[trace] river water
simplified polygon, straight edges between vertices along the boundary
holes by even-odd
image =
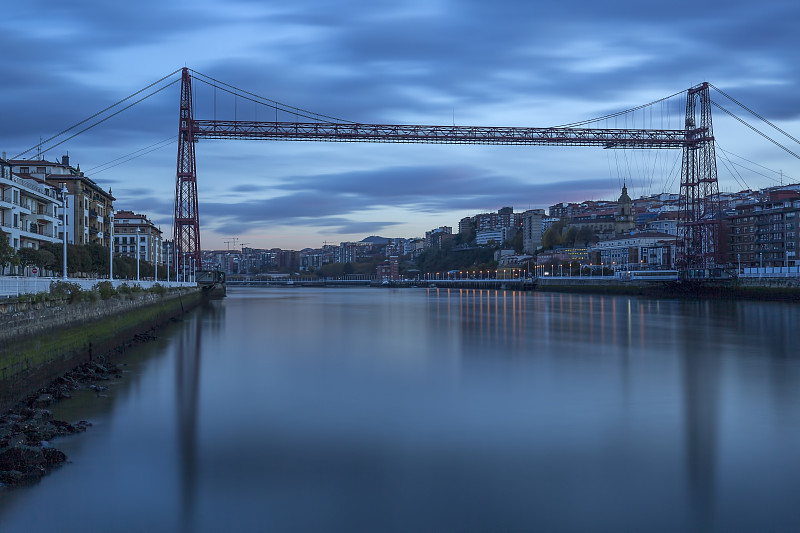
[[[781,303],[672,300],[484,290],[252,288],[230,290],[226,300],[211,302],[161,331],[159,339],[138,347],[125,355],[125,376],[102,397],[86,392],[55,406],[55,418],[92,421],[88,432],[54,441],[71,460],[33,486],[0,493],[0,531],[557,531],[800,531],[800,306]]]

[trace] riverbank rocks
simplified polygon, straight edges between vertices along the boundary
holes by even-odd
[[[51,410],[47,409],[60,399],[70,398],[72,391],[84,387],[97,391],[108,389],[95,383],[122,377],[121,370],[114,364],[102,358],[85,363],[66,373],[16,406],[0,416],[0,484],[9,487],[38,480],[50,470],[66,461],[66,455],[59,450],[50,446],[50,441],[55,438],[85,431],[91,424],[85,420],[74,423],[53,419]]]

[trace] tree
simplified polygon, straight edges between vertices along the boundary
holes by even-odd
[[[6,267],[10,265],[19,264],[19,260],[15,251],[9,243],[10,235],[0,230],[0,274],[4,271]]]
[[[542,238],[543,248],[550,249],[558,245],[562,244],[563,240],[562,234],[563,230],[566,225],[566,220],[559,220],[552,225],[544,234]]]
[[[524,244],[523,237],[523,232],[524,231],[520,230],[515,233],[514,237],[513,237],[506,242],[507,246],[514,249],[516,253],[522,253]]]
[[[588,226],[583,226],[578,232],[576,238],[576,244],[580,244],[584,247],[587,247],[589,243],[594,242],[595,238],[595,234],[593,230]]]
[[[574,247],[578,233],[578,229],[575,225],[570,225],[567,230],[564,236],[563,235],[562,243],[566,245],[572,246]]]

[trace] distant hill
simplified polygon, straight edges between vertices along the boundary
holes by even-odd
[[[388,244],[390,240],[390,239],[378,236],[370,236],[363,239],[359,242],[371,243],[376,244]]]

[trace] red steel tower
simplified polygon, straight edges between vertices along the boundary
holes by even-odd
[[[174,240],[176,268],[182,270],[191,268],[193,259],[195,268],[201,268],[201,257],[195,153],[195,143],[191,83],[191,79],[188,68],[184,67],[182,71],[177,167],[174,212]]]
[[[677,263],[680,268],[688,271],[718,267],[720,254],[719,239],[720,209],[716,162],[711,115],[711,104],[709,92],[709,84],[706,82],[688,89],[685,116],[685,141],[683,146],[680,194],[681,200],[678,224]],[[697,111],[698,103],[700,115],[699,126],[697,122]]]

